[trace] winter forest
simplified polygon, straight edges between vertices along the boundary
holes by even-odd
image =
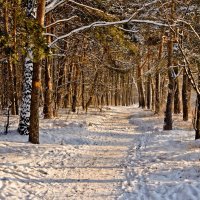
[[[0,200],[39,200],[43,199],[50,200],[96,200],[111,199],[126,200],[200,200],[200,55],[200,0],[194,0],[23,0],[0,0],[0,163]]]

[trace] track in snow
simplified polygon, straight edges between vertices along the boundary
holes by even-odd
[[[89,131],[79,133],[86,143],[78,145],[68,144],[61,145],[57,144],[48,144],[34,145],[26,143],[6,142],[0,142],[0,200],[31,199],[40,199],[59,200],[68,199],[73,200],[108,199],[117,199],[121,192],[120,188],[125,179],[123,171],[123,162],[126,156],[132,140],[133,130],[133,126],[129,124],[128,118],[131,113],[131,109],[123,108],[119,110],[115,109],[106,111],[104,120],[92,123],[89,127]],[[59,131],[65,131],[64,128]]]
[[[135,109],[133,118],[129,121],[135,125],[135,133],[133,137],[133,145],[130,149],[126,163],[126,170],[125,168],[126,180],[122,185],[124,192],[118,199],[121,200],[200,200],[200,169],[199,165],[200,157],[200,145],[199,141],[194,141],[194,132],[186,128],[184,123],[181,118],[174,117],[174,131],[162,131],[162,125],[163,119],[152,115],[151,111],[142,111],[139,109]]]
[[[163,132],[162,127],[163,119],[152,115],[151,111],[144,111],[135,107],[118,107],[96,114],[92,113],[69,116],[60,118],[53,121],[48,121],[42,120],[41,137],[51,139],[55,144],[47,144],[33,145],[26,142],[21,143],[12,141],[12,135],[0,136],[0,200],[26,200],[30,199],[37,200],[66,200],[111,200],[115,199],[122,200],[200,200],[200,142],[193,142],[193,131],[186,130],[181,126],[185,126],[181,120],[174,122],[176,130]],[[75,121],[86,121],[87,126],[79,126]],[[65,121],[73,121],[70,124]],[[13,133],[13,137],[19,137]]]

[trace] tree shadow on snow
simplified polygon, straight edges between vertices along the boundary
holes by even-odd
[[[30,183],[44,183],[48,184],[59,183],[116,183],[124,181],[123,179],[109,179],[105,180],[107,179],[100,180],[96,179],[97,180],[93,179],[68,179],[67,177],[62,179],[31,179],[33,178],[28,179],[14,178],[7,177],[3,177],[1,178],[0,179],[2,181],[9,181],[13,182]]]

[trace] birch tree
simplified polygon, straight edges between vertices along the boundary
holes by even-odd
[[[28,40],[26,48],[26,56],[24,66],[24,75],[23,92],[21,108],[20,115],[20,119],[19,123],[18,132],[22,135],[27,135],[29,134],[30,118],[30,111],[31,101],[32,83],[33,63],[33,49],[32,51],[33,45],[30,40],[30,36],[28,36]],[[27,16],[28,17],[26,18],[32,20],[35,16],[35,12],[34,14],[35,8],[35,1],[33,0],[27,0],[25,7]]]

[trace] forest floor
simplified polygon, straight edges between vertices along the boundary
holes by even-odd
[[[162,131],[163,121],[163,117],[156,116],[150,111],[137,108],[137,106],[129,107],[116,107],[104,108],[102,112],[91,111],[87,114],[80,112],[77,114],[70,114],[63,110],[58,118],[48,120],[42,119],[40,125],[40,145],[34,145],[27,142],[28,137],[18,135],[16,131],[18,119],[12,116],[10,130],[8,134],[0,133],[0,200],[26,200],[30,199],[37,200],[66,200],[105,200],[117,199],[122,200],[196,200],[200,199],[200,141],[194,141],[194,132],[192,128],[191,122],[182,122],[181,115],[174,116],[174,131]],[[0,130],[3,130],[3,123],[6,118],[0,117]]]

